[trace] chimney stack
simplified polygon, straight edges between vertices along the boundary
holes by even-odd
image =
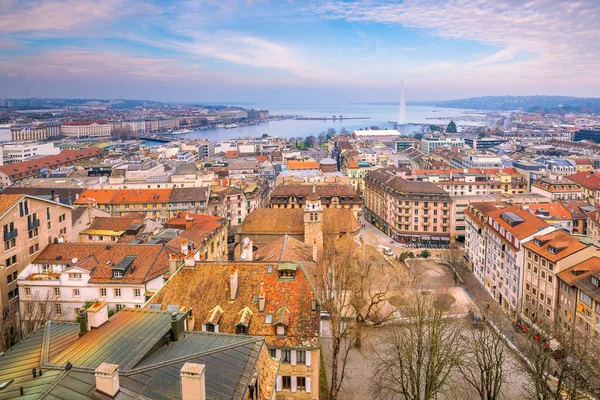
[[[172,312],[171,315],[171,334],[173,342],[175,342],[179,340],[180,330],[178,319],[178,313],[176,312]]]
[[[80,309],[78,315],[79,319],[80,329],[79,337],[83,336],[87,332],[88,328],[88,323],[87,314],[86,310],[84,310]]]
[[[106,363],[101,363],[95,370],[96,390],[107,395],[113,399],[119,391],[120,387],[118,369],[118,365]]]
[[[178,261],[175,255],[171,254],[170,253],[168,262],[169,264],[169,273],[171,276],[174,275],[177,270],[178,265]]]
[[[253,243],[251,239],[247,237],[243,239],[242,249],[241,260],[244,261],[253,261]]]
[[[190,363],[185,363],[180,371],[182,400],[206,400],[205,373],[205,365]]]
[[[90,306],[87,310],[87,317],[90,329],[99,327],[103,324],[108,321],[108,303],[104,302],[97,302]]]
[[[235,300],[237,296],[238,284],[238,272],[236,269],[230,276],[230,300]]]

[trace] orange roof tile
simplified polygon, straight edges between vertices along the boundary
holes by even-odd
[[[173,189],[123,189],[118,191],[117,195],[112,200],[111,204],[133,204],[156,203],[168,203],[172,190]]]
[[[0,194],[0,216],[2,216],[22,199],[25,195],[21,194]]]
[[[287,165],[287,169],[292,170],[302,170],[315,169],[319,169],[319,163],[315,161],[302,161],[288,160]]]
[[[75,203],[79,205],[98,204],[110,204],[114,197],[115,197],[119,190],[115,189],[86,189],[80,196]]]
[[[535,253],[553,262],[555,262],[567,257],[589,246],[583,243],[576,237],[562,231],[555,231],[545,235],[534,236],[534,240],[528,242],[523,246]],[[555,253],[549,252],[549,247],[553,247],[555,249]],[[539,241],[540,245],[536,245],[536,239]]]
[[[487,214],[490,216],[501,226],[507,231],[509,232],[518,239],[523,239],[534,234],[543,228],[550,226],[545,222],[520,206],[511,206],[505,208],[491,211]],[[511,226],[501,218],[501,213],[513,212],[523,219],[525,221],[514,226]]]

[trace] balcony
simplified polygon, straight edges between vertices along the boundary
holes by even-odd
[[[14,229],[11,231],[4,232],[4,241],[7,241],[16,238],[18,235],[18,230],[16,229]]]
[[[28,230],[31,230],[36,228],[40,226],[40,219],[36,219],[28,222]]]

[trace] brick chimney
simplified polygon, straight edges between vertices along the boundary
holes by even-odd
[[[178,261],[177,256],[173,254],[169,254],[169,262],[168,260],[169,268],[169,274],[172,276],[177,270],[178,265]]]
[[[97,302],[90,306],[87,310],[87,314],[88,324],[90,329],[99,327],[108,321],[108,303],[104,302]]]
[[[205,371],[205,365],[190,363],[185,363],[180,371],[181,381],[181,388],[182,400],[206,400]]]
[[[237,296],[238,286],[238,270],[236,269],[230,276],[230,300],[235,300]]]
[[[101,363],[95,370],[95,374],[96,390],[112,398],[114,398],[119,391],[120,387],[118,369],[118,365],[106,363]]]

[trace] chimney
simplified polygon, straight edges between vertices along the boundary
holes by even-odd
[[[112,398],[114,398],[119,391],[120,387],[118,369],[118,365],[106,363],[101,363],[95,370],[96,390]]]
[[[175,342],[179,340],[180,330],[180,328],[178,318],[178,313],[176,312],[172,312],[171,315],[171,332],[172,340]]]
[[[189,249],[188,243],[187,239],[183,239],[181,243],[181,253],[185,255],[186,256],[188,255]]]
[[[97,302],[90,306],[87,310],[87,316],[88,324],[90,329],[99,327],[103,324],[108,321],[108,303],[104,302]]]
[[[182,400],[206,400],[205,375],[205,365],[190,363],[185,363],[180,371]]]
[[[266,299],[264,291],[259,297],[258,300],[258,308],[259,312],[264,312],[266,303]]]
[[[243,239],[242,249],[241,260],[244,261],[253,261],[253,242],[247,237]]]
[[[172,276],[177,270],[178,265],[178,261],[175,255],[171,254],[170,253],[168,262],[169,264],[169,274]]]
[[[235,300],[237,296],[238,284],[238,272],[236,269],[235,272],[230,275],[230,300]]]
[[[195,259],[191,257],[186,257],[184,261],[184,266],[187,267],[195,267],[195,263],[196,263]]]
[[[80,329],[79,337],[83,336],[87,332],[88,328],[88,323],[87,314],[86,310],[84,310],[80,309],[78,315],[79,319]]]

